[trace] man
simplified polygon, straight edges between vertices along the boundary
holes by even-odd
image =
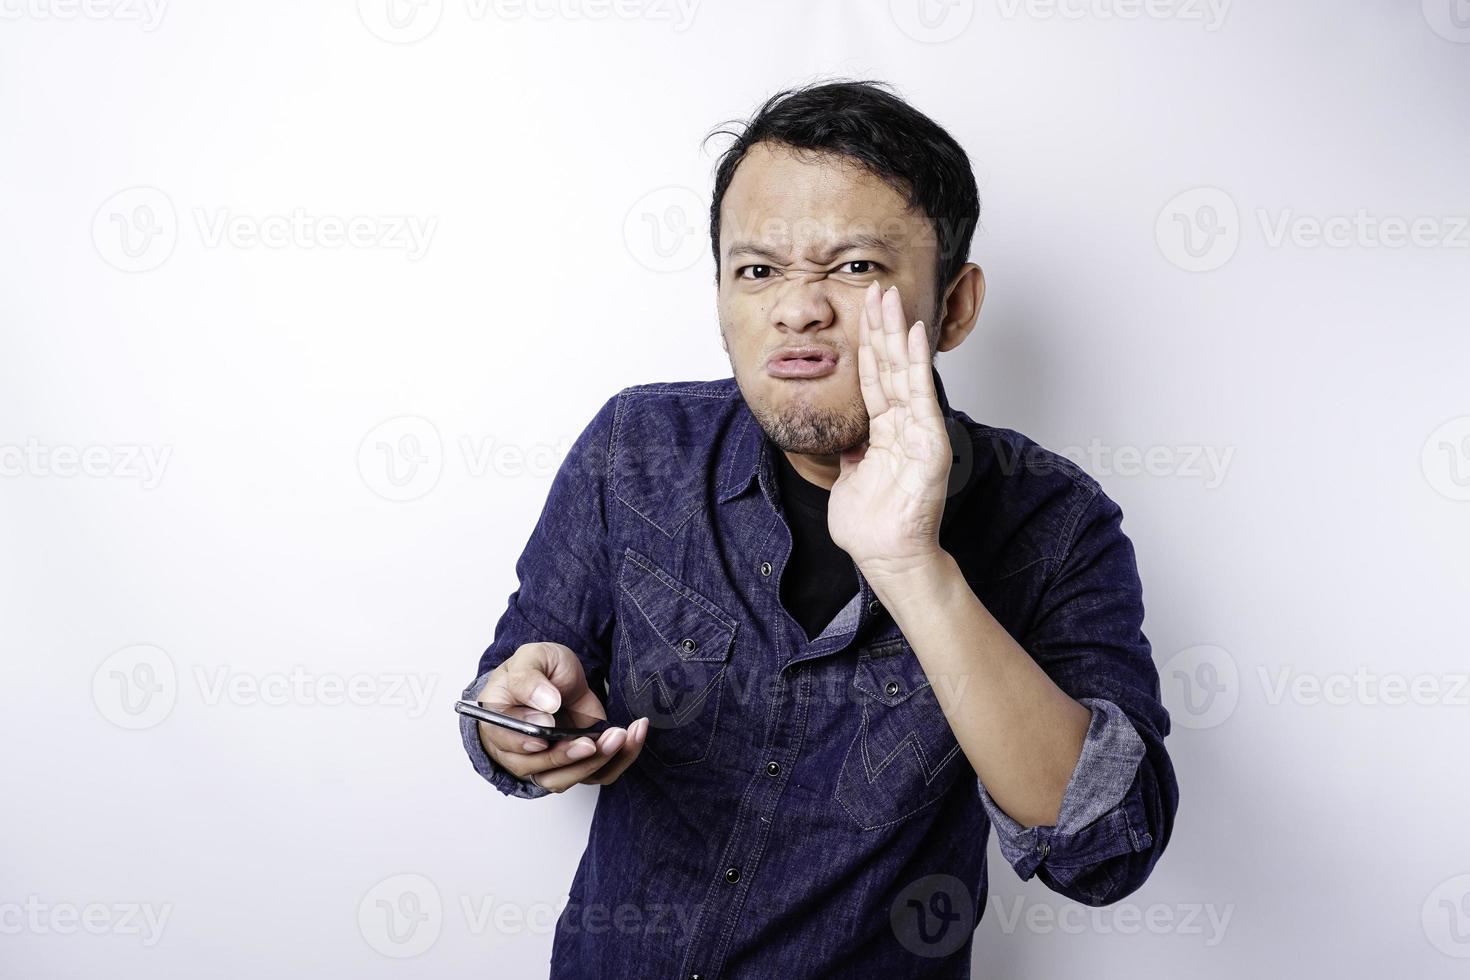
[[[974,325],[986,290],[981,268],[966,261],[980,206],[966,154],[940,126],[875,84],[839,82],[782,92],[765,102],[720,160],[711,210],[720,327],[733,378],[630,386],[608,399],[572,447],[516,569],[520,582],[465,695],[542,718],[567,707],[605,717],[614,725],[597,738],[549,744],[464,718],[463,741],[477,771],[505,794],[533,799],[584,781],[601,785],[589,838],[553,939],[553,977],[968,977],[973,930],[987,902],[986,843],[991,825],[1014,871],[1089,906],[1117,901],[1143,884],[1170,837],[1179,791],[1163,741],[1170,728],[1142,623],[1141,587],[1119,509],[1081,469],[1013,431],[981,425],[950,406],[932,357],[960,345]]]

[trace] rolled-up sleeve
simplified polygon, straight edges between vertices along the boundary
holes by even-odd
[[[1133,547],[1121,528],[1121,509],[1098,488],[1077,510],[1071,544],[1045,588],[1034,625],[1020,643],[1060,688],[1091,710],[1091,718],[1080,756],[1069,780],[1055,825],[1023,827],[1002,810],[979,782],[979,795],[996,832],[1001,853],[1023,880],[1038,874],[1049,889],[1090,906],[1118,901],[1142,885],[1165,848],[1177,809],[1178,787],[1164,741],[1170,727],[1148,641],[1142,632],[1143,604]]]
[[[576,652],[591,689],[602,697],[609,661],[614,602],[607,547],[605,495],[619,394],[609,398],[574,442],[554,478],[541,514],[515,566],[519,585],[495,627],[493,641],[480,657],[475,678],[464,690],[463,698],[474,700],[494,669],[527,642],[556,642]],[[478,721],[459,714],[462,743],[475,771],[508,797],[536,799],[550,792],[512,774],[490,758],[479,738]]]

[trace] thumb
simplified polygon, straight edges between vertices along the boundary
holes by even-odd
[[[839,478],[847,474],[854,469],[865,457],[869,443],[866,439],[861,445],[841,452],[839,456]]]
[[[588,689],[581,662],[573,651],[564,645],[552,642],[537,642],[523,646],[512,659],[516,661],[508,672],[507,687],[516,701],[549,713],[555,713],[565,704],[575,704],[583,699]]]

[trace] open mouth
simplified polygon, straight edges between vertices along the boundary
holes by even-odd
[[[767,363],[768,373],[773,377],[799,379],[824,377],[835,373],[838,361],[835,355],[829,352],[815,350],[776,354]]]

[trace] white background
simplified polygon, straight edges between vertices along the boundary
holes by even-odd
[[[718,338],[705,216],[718,140],[701,150],[701,136],[784,86],[834,76],[883,78],[952,132],[972,156],[984,208],[972,252],[991,286],[978,329],[938,363],[955,407],[1078,457],[1122,506],[1138,556],[1182,796],[1174,840],[1146,886],[1112,908],[1088,911],[1015,876],[991,844],[992,898],[976,937],[975,973],[988,978],[1293,976],[1309,958],[1324,977],[1463,977],[1470,951],[1465,594],[1470,582],[1470,345],[1465,336],[1470,278],[1470,5],[1457,1],[1241,3],[1091,1],[929,0],[593,5],[430,0],[390,22],[384,3],[124,4],[0,0],[0,657],[0,773],[0,974],[7,976],[544,976],[555,916],[584,843],[594,787],[533,803],[503,798],[469,769],[451,710],[515,584],[513,567],[566,447],[607,397],[630,383],[729,376]],[[419,929],[390,934],[381,902],[407,911],[419,898]],[[358,241],[334,242],[330,223],[352,220]],[[1418,218],[1419,244],[1393,237]]]

